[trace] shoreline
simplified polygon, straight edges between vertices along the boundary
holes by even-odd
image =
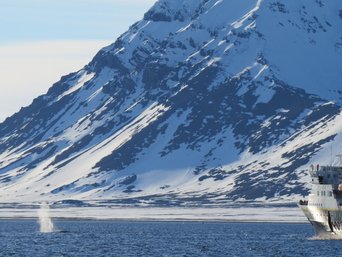
[[[83,222],[81,221],[98,222],[121,222],[144,223],[268,223],[273,224],[271,223],[286,224],[309,224],[308,222],[302,221],[293,221],[275,220],[271,221],[267,220],[240,220],[236,219],[226,220],[196,219],[198,220],[188,219],[136,219],[112,218],[108,219],[94,218],[89,218],[67,217],[69,218],[63,217],[50,218],[55,222],[64,221],[76,221]],[[35,221],[40,219],[37,217],[0,217],[0,221],[15,221],[20,220],[24,221],[25,220],[29,221],[30,220]]]
[[[54,220],[76,220],[83,221],[87,220],[91,221],[144,222],[200,222],[223,223],[288,223],[306,223],[307,221],[305,217],[298,208],[285,207],[277,208],[259,208],[255,207],[235,208],[188,208],[172,207],[168,208],[162,207],[127,207],[111,206],[109,207],[63,207],[49,209],[49,216]],[[38,208],[0,208],[0,220],[26,220],[30,219],[34,220],[38,219]]]

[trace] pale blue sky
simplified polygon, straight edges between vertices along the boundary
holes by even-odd
[[[156,0],[0,0],[0,43],[27,40],[46,40],[77,39],[112,40],[127,29],[130,25],[142,17],[144,13]]]
[[[79,69],[89,62],[99,49],[115,41],[117,37],[128,29],[130,25],[142,18],[144,14],[157,0],[0,0],[0,122],[10,115],[17,111],[23,106],[30,104],[35,97],[46,92],[51,85],[64,75]]]

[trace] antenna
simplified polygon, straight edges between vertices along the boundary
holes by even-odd
[[[330,165],[332,168],[333,164],[333,158],[332,154],[333,156],[332,151],[332,145],[331,143],[330,148],[331,160]]]

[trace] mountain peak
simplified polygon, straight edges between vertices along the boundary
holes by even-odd
[[[155,4],[144,16],[144,20],[169,22],[174,21],[184,21],[192,18],[199,11],[200,7],[204,5],[209,0],[176,0],[172,1],[166,0],[158,0]]]
[[[190,0],[163,0],[157,2],[146,14],[143,20],[136,23],[113,44],[100,50],[90,63],[81,70],[64,77],[48,91],[0,125],[0,195],[3,201],[57,200],[71,198],[82,200],[114,199],[134,199],[139,202],[178,204],[220,204],[224,203],[258,201],[265,203],[291,201],[307,191],[305,166],[310,162],[324,162],[330,154],[325,150],[328,145],[337,151],[342,137],[341,111],[342,93],[340,89],[342,50],[341,3],[337,1],[292,1]]]

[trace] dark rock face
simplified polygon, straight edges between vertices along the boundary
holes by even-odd
[[[295,2],[271,1],[257,6],[250,2],[195,0],[173,1],[161,0],[146,14],[143,20],[135,24],[113,44],[101,50],[81,71],[65,76],[46,93],[0,124],[0,196],[15,201],[24,196],[40,199],[46,197],[96,199],[103,197],[136,204],[147,200],[159,205],[206,204],[213,204],[232,201],[288,201],[308,192],[305,166],[323,153],[326,146],[339,140],[342,130],[339,126],[341,92],[337,90],[311,88],[296,77],[288,67],[295,64],[295,49],[279,49],[268,46],[274,32],[262,21],[265,16],[275,19],[286,35],[298,41],[298,47],[320,49],[323,55],[333,49],[338,56],[336,42],[331,42],[331,49],[313,37],[327,33],[337,24],[335,20],[324,21],[320,13],[331,7],[312,4],[298,6]],[[310,59],[302,69],[315,69]],[[288,51],[289,58],[282,62],[283,51]],[[235,11],[222,16],[222,10],[230,11],[232,7]],[[297,29],[308,36],[298,37]],[[326,77],[332,84],[337,78]],[[312,8],[316,15],[307,16]]]

